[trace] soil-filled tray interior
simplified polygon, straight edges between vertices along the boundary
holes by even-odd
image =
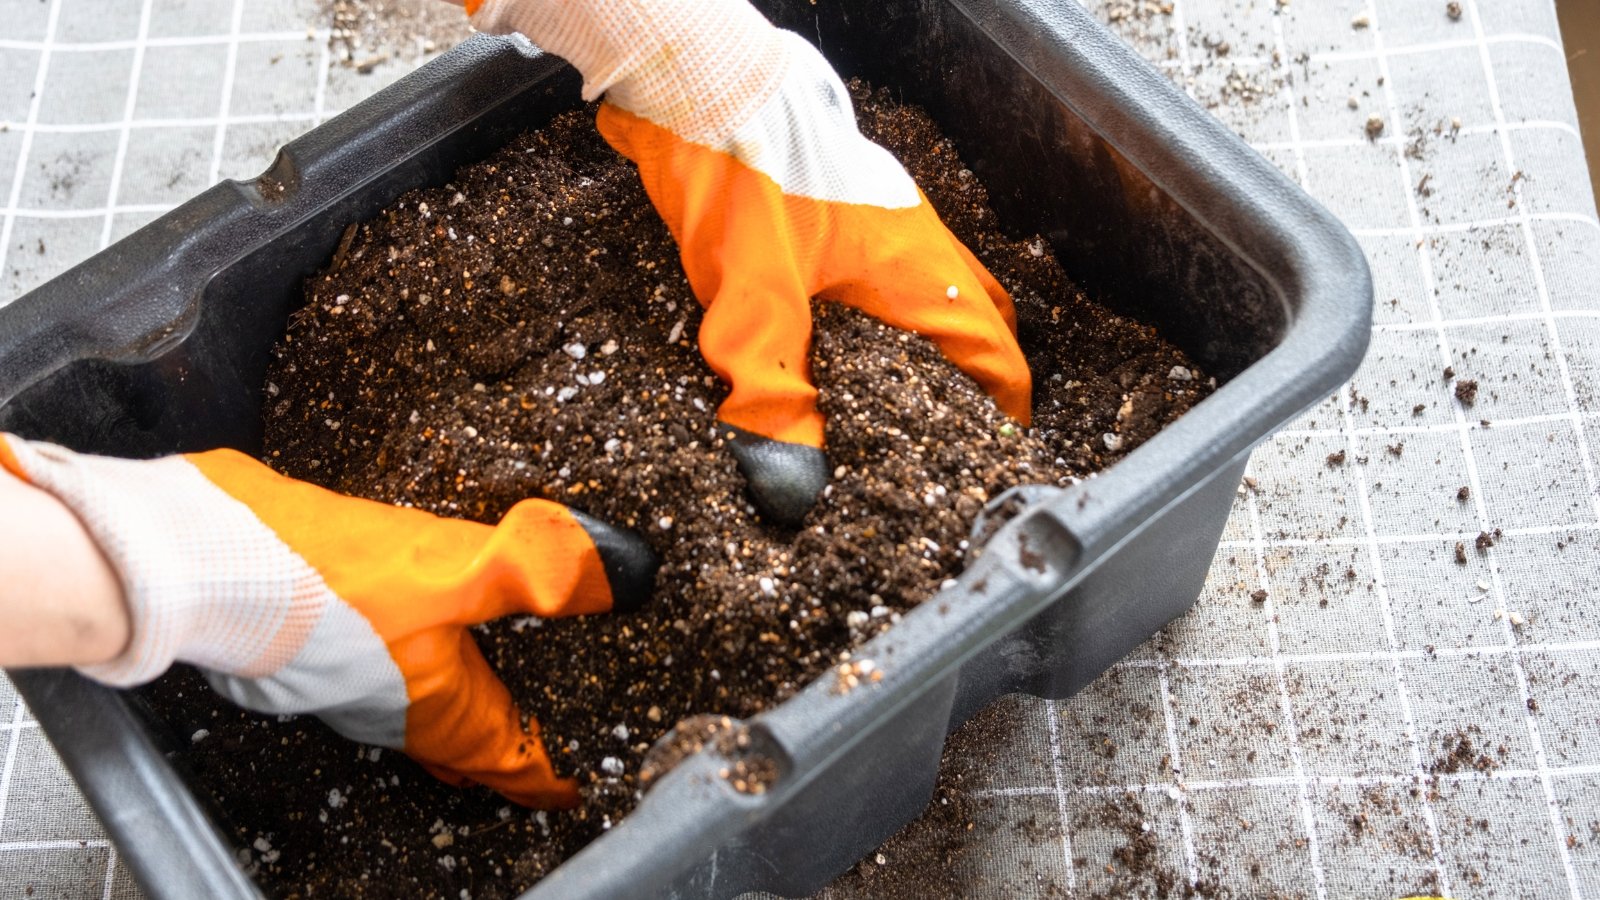
[[[700,317],[669,234],[650,206],[633,167],[600,141],[589,109],[567,114],[458,173],[449,185],[411,192],[371,221],[351,227],[326,269],[305,282],[306,305],[292,317],[268,377],[264,458],[278,470],[343,492],[491,523],[523,497],[549,497],[644,534],[664,560],[653,603],[640,613],[551,621],[507,619],[477,633],[487,657],[526,711],[538,719],[559,771],[581,778],[586,804],[572,813],[528,812],[483,789],[456,790],[435,781],[398,753],[350,744],[308,717],[280,720],[245,713],[216,698],[193,671],[176,671],[142,692],[173,737],[173,758],[217,805],[241,847],[240,860],[268,892],[283,896],[513,897],[621,819],[642,797],[653,745],[679,721],[695,715],[752,716],[792,695],[958,575],[972,552],[967,532],[984,503],[1018,483],[1064,484],[1113,464],[1210,393],[1215,383],[1152,329],[1093,302],[1064,273],[1041,237],[1008,235],[988,208],[985,191],[923,112],[853,82],[862,131],[901,158],[949,225],[1012,293],[1035,382],[1034,428],[1022,430],[925,340],[832,305],[818,304],[813,365],[835,478],[801,530],[766,527],[747,503],[744,483],[712,422],[725,391],[694,345]]]

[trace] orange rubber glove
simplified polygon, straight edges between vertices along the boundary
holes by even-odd
[[[216,690],[248,709],[275,714],[313,713],[353,740],[404,751],[437,777],[454,784],[480,783],[525,806],[565,809],[579,802],[575,781],[557,776],[531,719],[526,726],[506,688],[490,670],[467,628],[507,615],[567,616],[636,608],[648,597],[658,563],[640,538],[546,501],[520,502],[494,527],[344,496],[275,473],[262,464],[229,449],[143,462],[82,455],[54,446],[0,435],[0,467],[54,495],[78,516],[119,575],[133,625],[130,645],[112,662],[79,670],[114,687],[143,684],[179,660],[201,667]]]
[[[823,447],[824,424],[809,373],[812,296],[844,303],[892,325],[924,335],[995,398],[1002,410],[1025,424],[1030,418],[1031,377],[1015,337],[1015,318],[1009,295],[948,230],[908,174],[888,152],[859,134],[847,90],[821,54],[796,34],[776,29],[743,0],[464,0],[475,28],[495,33],[518,31],[571,62],[584,75],[586,99],[605,95],[598,122],[606,141],[637,164],[650,197],[677,240],[691,286],[706,310],[698,339],[705,360],[732,388],[718,415],[762,512],[779,523],[798,526],[830,475]]]

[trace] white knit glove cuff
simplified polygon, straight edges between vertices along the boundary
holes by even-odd
[[[274,673],[292,658],[322,615],[325,591],[318,576],[257,519],[250,509],[219,489],[182,457],[135,461],[77,454],[61,447],[10,438],[7,442],[31,483],[55,496],[77,515],[119,576],[133,624],[130,645],[114,661],[78,669],[87,676],[117,687],[135,686],[157,678],[176,660],[247,678]]]
[[[571,62],[584,77],[584,98],[593,100],[605,93],[607,101],[696,143],[718,147],[776,91],[789,59],[782,33],[744,0],[486,0],[471,19],[477,30],[498,34],[520,32],[542,48]]]

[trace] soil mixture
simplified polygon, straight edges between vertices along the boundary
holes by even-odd
[[[694,346],[700,315],[667,230],[650,206],[634,169],[597,137],[592,110],[572,112],[459,173],[450,185],[410,193],[372,221],[351,227],[326,271],[310,278],[268,375],[264,458],[281,471],[343,492],[491,523],[523,497],[550,497],[645,534],[664,561],[653,604],[641,613],[550,621],[512,618],[479,630],[479,644],[526,711],[538,719],[558,768],[582,779],[586,804],[572,813],[528,812],[483,789],[452,790],[398,754],[345,742],[311,717],[270,719],[238,711],[214,696],[193,671],[177,671],[143,693],[172,730],[175,760],[214,798],[239,840],[241,864],[279,896],[513,897],[622,818],[641,798],[647,753],[679,721],[696,715],[750,717],[792,695],[959,573],[968,557],[968,528],[986,501],[1019,482],[1069,483],[1114,463],[1211,392],[1215,384],[1153,330],[1092,302],[1066,276],[1044,240],[1001,232],[982,187],[922,111],[853,82],[862,130],[901,158],[949,225],[1013,294],[1036,383],[1034,428],[1022,430],[925,340],[832,305],[819,305],[812,363],[836,477],[801,530],[766,527],[747,503],[744,483],[712,422],[725,392]]]

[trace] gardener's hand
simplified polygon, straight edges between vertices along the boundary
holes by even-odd
[[[825,59],[801,37],[773,27],[744,0],[465,0],[477,29],[499,33],[519,30],[581,71],[588,99],[605,94],[598,125],[608,142],[638,164],[647,191],[677,240],[691,285],[706,309],[698,340],[706,361],[732,388],[718,414],[758,504],[770,519],[797,526],[828,479],[829,467],[822,451],[824,427],[809,374],[811,296],[846,303],[895,326],[925,335],[996,399],[1002,410],[1026,424],[1030,415],[1031,378],[1015,337],[1015,316],[1007,293],[946,228],[898,161],[858,132],[848,93]]]
[[[110,685],[131,686],[154,679],[176,660],[200,666],[218,691],[246,708],[269,713],[314,713],[346,737],[406,752],[436,776],[451,783],[479,782],[528,807],[571,807],[579,801],[574,781],[557,777],[533,721],[524,723],[506,688],[492,673],[467,629],[513,613],[553,617],[635,608],[648,597],[657,563],[640,538],[543,500],[524,500],[493,527],[343,496],[278,474],[244,455],[225,450],[147,462],[95,457],[0,435],[0,467],[54,496],[79,518],[120,580],[132,627],[128,646],[111,661],[79,670]]]

